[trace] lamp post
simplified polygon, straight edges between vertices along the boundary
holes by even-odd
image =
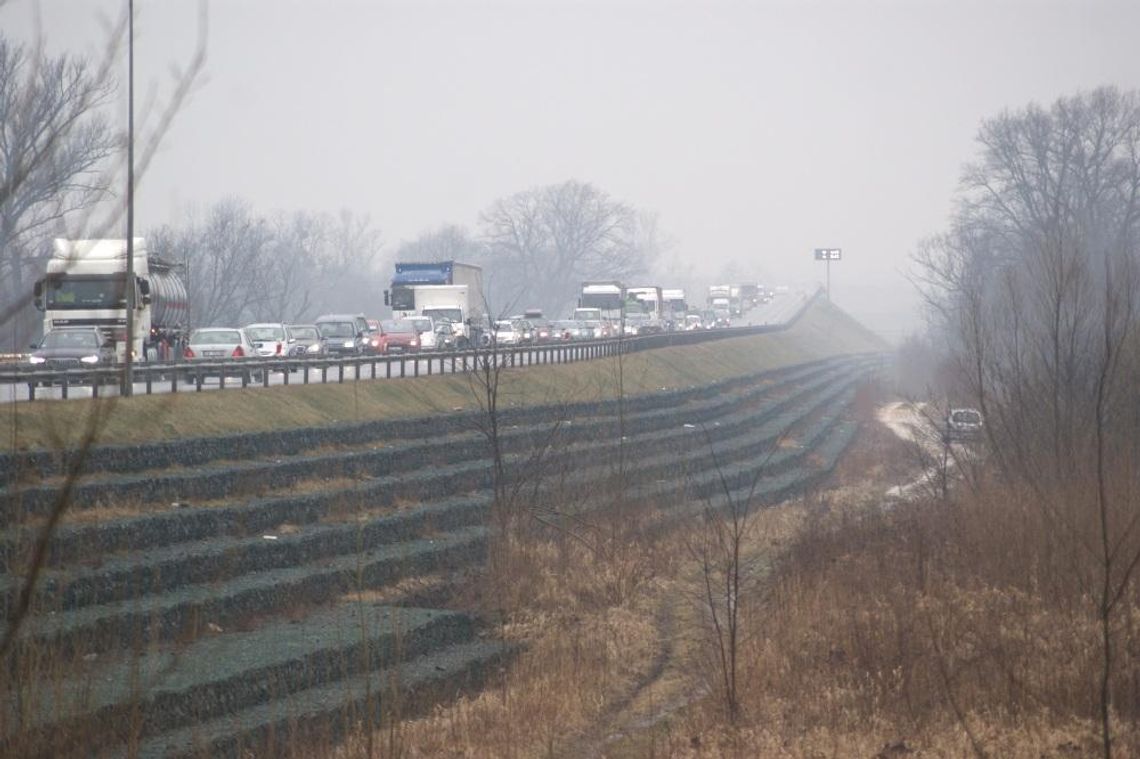
[[[128,118],[127,141],[127,161],[126,256],[125,291],[126,301],[126,338],[127,342],[120,396],[131,396],[133,392],[133,356],[135,324],[136,294],[134,255],[134,172],[133,155],[134,151],[133,114],[133,0],[128,0]]]

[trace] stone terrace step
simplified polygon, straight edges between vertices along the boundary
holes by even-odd
[[[78,558],[106,552],[180,543],[222,534],[245,535],[267,531],[284,522],[307,523],[322,517],[334,502],[342,509],[352,508],[354,503],[369,508],[391,504],[394,500],[421,501],[441,498],[456,493],[489,487],[489,472],[482,458],[375,478],[351,487],[299,495],[279,494],[229,506],[191,507],[98,522],[66,524],[59,528],[53,538],[47,563],[54,565],[75,562]],[[651,431],[642,431],[632,422],[627,429],[627,436],[642,436],[645,441],[668,438],[683,422],[713,423],[735,409],[724,408],[716,417],[704,417],[684,407],[654,420]],[[757,421],[796,400],[839,378],[849,378],[861,372],[855,365],[834,370],[800,384],[783,398],[767,401],[768,409],[752,416]],[[599,436],[581,425],[570,424],[560,430],[550,443],[563,452],[574,441],[589,441],[587,448],[597,451]],[[11,530],[7,539],[0,539],[0,552],[15,555],[19,542],[31,539],[27,531]],[[765,403],[763,395],[748,398],[747,403]],[[743,422],[739,419],[722,425],[725,430]]]
[[[422,435],[418,440],[386,440],[379,438],[356,443],[367,446],[367,450],[342,449],[331,453],[307,454],[303,451],[280,457],[197,466],[193,470],[157,471],[82,479],[72,488],[69,509],[82,509],[123,502],[155,503],[212,500],[229,496],[235,490],[262,487],[270,483],[275,489],[317,476],[326,477],[393,474],[432,460],[454,462],[486,456],[486,441],[483,435],[470,429],[465,432],[453,432],[425,442]],[[686,399],[678,403],[643,409],[626,409],[626,428],[652,430],[655,419],[674,414],[684,406],[695,417],[711,418],[731,412],[733,407],[745,398],[776,391],[817,378],[832,368],[814,366],[781,373],[766,384],[765,378],[709,398]],[[58,484],[50,483],[0,491],[0,513],[11,522],[22,515],[47,514],[58,500]],[[524,449],[549,432],[549,417],[523,425],[510,423],[511,414],[503,412],[502,440],[504,447]],[[573,420],[561,434],[579,439],[596,439],[614,432],[617,423],[612,414],[585,417],[565,414],[563,409],[555,409]]]
[[[62,689],[45,693],[35,728],[23,736],[52,756],[66,751],[53,735],[85,735],[83,753],[101,744],[116,744],[192,726],[274,700],[286,700],[299,691],[316,688],[456,645],[472,642],[476,631],[469,616],[447,611],[389,607],[367,602],[341,602],[335,606],[317,609],[301,620],[277,620],[250,632],[232,632],[202,638],[177,651],[155,651],[136,657],[121,658],[66,683]]]
[[[440,564],[457,567],[481,555],[485,535],[481,528],[467,528],[431,541],[422,540],[385,547],[360,557],[350,553],[329,560],[326,565],[304,565],[255,571],[215,586],[195,585],[157,595],[98,605],[33,619],[27,634],[41,644],[65,645],[73,655],[116,647],[116,641],[167,640],[185,632],[195,621],[201,625],[211,621],[224,626],[237,616],[270,613],[292,599],[318,599],[321,587],[331,586],[344,591],[353,589],[357,569],[362,569],[366,587],[375,587]],[[751,437],[762,441],[761,447],[772,445],[794,416],[832,405],[831,414],[816,422],[817,432],[801,436],[805,447],[778,450],[761,462],[754,461],[750,447],[739,444],[717,456],[722,471],[711,468],[713,453],[700,447],[690,458],[689,486],[694,496],[717,491],[723,475],[735,483],[741,477],[751,480],[757,471],[777,472],[794,465],[808,453],[810,446],[833,423],[849,399],[836,392],[831,399],[810,404],[808,408],[788,411],[789,419],[778,418],[752,431]],[[664,490],[652,487],[640,495],[643,499],[678,492],[674,477],[677,470],[676,455],[668,451],[652,456],[653,468],[640,476],[636,468],[629,471],[632,498],[639,492],[638,482],[657,482]],[[289,535],[270,542],[267,550],[291,551],[289,543],[304,543],[303,535]],[[575,480],[597,482],[597,475],[582,471]],[[467,549],[458,553],[452,547],[457,535],[469,537],[457,541]],[[743,464],[733,464],[741,455],[746,458]]]
[[[330,445],[365,444],[379,440],[411,439],[470,431],[480,419],[479,412],[457,412],[430,417],[420,417],[340,424],[309,428],[245,433],[221,437],[154,441],[136,444],[100,446],[88,451],[84,458],[84,470],[90,472],[135,472],[181,466],[195,466],[221,460],[235,460],[289,455]],[[733,378],[709,385],[631,397],[624,400],[625,410],[630,413],[674,406],[688,399],[710,398],[766,378],[773,379],[844,361],[850,357],[834,357]],[[15,481],[22,473],[33,472],[39,477],[62,476],[76,463],[77,451],[36,451],[0,454],[0,471],[5,485]],[[526,424],[546,418],[552,412],[550,407],[528,407],[501,411],[504,424]],[[559,407],[562,411],[573,414],[601,414],[616,408],[616,401],[574,403]]]
[[[489,506],[489,498],[484,495],[442,501],[375,518],[367,524],[307,524],[296,534],[269,541],[259,534],[249,538],[223,537],[200,540],[107,559],[96,568],[77,566],[45,572],[40,587],[41,608],[65,608],[135,597],[191,583],[217,582],[244,572],[296,565],[356,550],[361,544],[370,546],[414,537],[424,528],[447,530],[480,522]],[[784,401],[771,410],[780,412],[766,421],[746,417],[706,432],[723,448],[730,441],[735,445],[719,454],[720,462],[761,453],[773,444],[782,432],[798,423],[799,419],[831,404],[857,377],[849,376],[814,395],[811,400],[782,410]],[[673,432],[647,445],[640,442],[627,460],[626,476],[632,479],[672,475],[677,471],[676,455],[690,444]],[[596,481],[607,472],[594,472],[588,466],[592,461],[603,470],[607,456],[596,450],[574,451],[569,451],[578,468],[568,476],[571,482]],[[712,465],[711,452],[699,446],[686,465]]]
[[[318,565],[304,565],[251,572],[215,585],[199,584],[178,588],[169,592],[32,617],[25,626],[24,644],[55,651],[66,660],[109,650],[125,650],[204,631],[210,622],[225,627],[251,616],[267,614],[301,604],[314,604],[347,592],[379,588],[406,577],[413,577],[441,569],[468,565],[484,555],[487,528],[476,526],[336,557]]]
[[[351,730],[357,729],[367,714],[377,726],[393,706],[391,694],[393,684],[397,683],[399,714],[406,718],[420,713],[427,705],[456,696],[457,691],[479,687],[488,676],[495,674],[515,649],[501,642],[487,641],[458,645],[385,670],[297,693],[287,700],[270,702],[192,727],[182,729],[142,742],[137,753],[138,759],[191,757],[232,758],[247,756],[284,756],[291,746],[314,741],[330,746]]]

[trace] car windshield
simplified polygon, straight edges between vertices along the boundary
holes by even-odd
[[[44,336],[40,348],[64,348],[97,349],[100,344],[97,333],[89,331],[53,331]]]
[[[322,336],[336,338],[350,338],[355,337],[356,333],[355,325],[351,322],[326,322],[317,324]]]
[[[271,341],[284,339],[284,329],[280,327],[251,327],[246,329],[249,340],[256,341]]]
[[[308,341],[316,341],[319,337],[316,327],[290,327],[289,330],[290,334],[294,339]]]
[[[514,325],[508,321],[497,321],[494,328],[498,331],[511,331],[514,329]]]
[[[407,320],[388,320],[381,323],[383,333],[412,333],[417,332],[411,322]]]
[[[422,314],[433,319],[437,320],[445,319],[449,321],[458,323],[462,321],[462,313],[461,309],[455,308],[435,308],[431,309],[423,309]]]
[[[429,318],[422,317],[414,318],[408,320],[417,332],[422,333],[431,331],[433,327],[432,322]]]
[[[196,331],[191,335],[190,342],[191,345],[239,345],[241,342],[241,337],[239,331],[234,329],[210,329]]]

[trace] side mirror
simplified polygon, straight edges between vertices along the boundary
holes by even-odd
[[[149,305],[151,302],[150,285],[148,280],[140,278],[139,277],[138,282],[139,291],[141,296],[142,305]]]
[[[363,338],[365,334],[363,330],[359,330],[356,335],[357,338]]]
[[[107,338],[102,344],[103,348],[113,349],[116,344],[114,338]]]
[[[384,305],[386,306],[390,305],[390,296],[388,290],[383,290]]]
[[[29,344],[29,348],[34,349],[38,348],[38,346],[37,344],[33,342],[34,343]]]

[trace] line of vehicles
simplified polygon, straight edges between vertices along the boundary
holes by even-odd
[[[776,293],[756,283],[710,286],[703,309],[688,304],[684,290],[647,286],[627,287],[619,281],[585,281],[570,318],[550,320],[537,308],[492,320],[486,312],[481,267],[454,261],[396,263],[390,286],[383,294],[392,318],[383,321],[360,314],[324,314],[310,323],[259,322],[242,326],[213,326],[191,329],[185,267],[149,253],[143,238],[133,240],[133,280],[126,278],[126,239],[57,240],[44,277],[34,284],[34,303],[44,314],[44,335],[27,359],[32,366],[57,369],[115,365],[124,361],[129,349],[137,362],[216,362],[234,359],[385,355],[437,350],[460,350],[491,345],[514,346],[731,326],[731,319],[770,299]],[[127,302],[134,303],[133,333],[127,336]]]

